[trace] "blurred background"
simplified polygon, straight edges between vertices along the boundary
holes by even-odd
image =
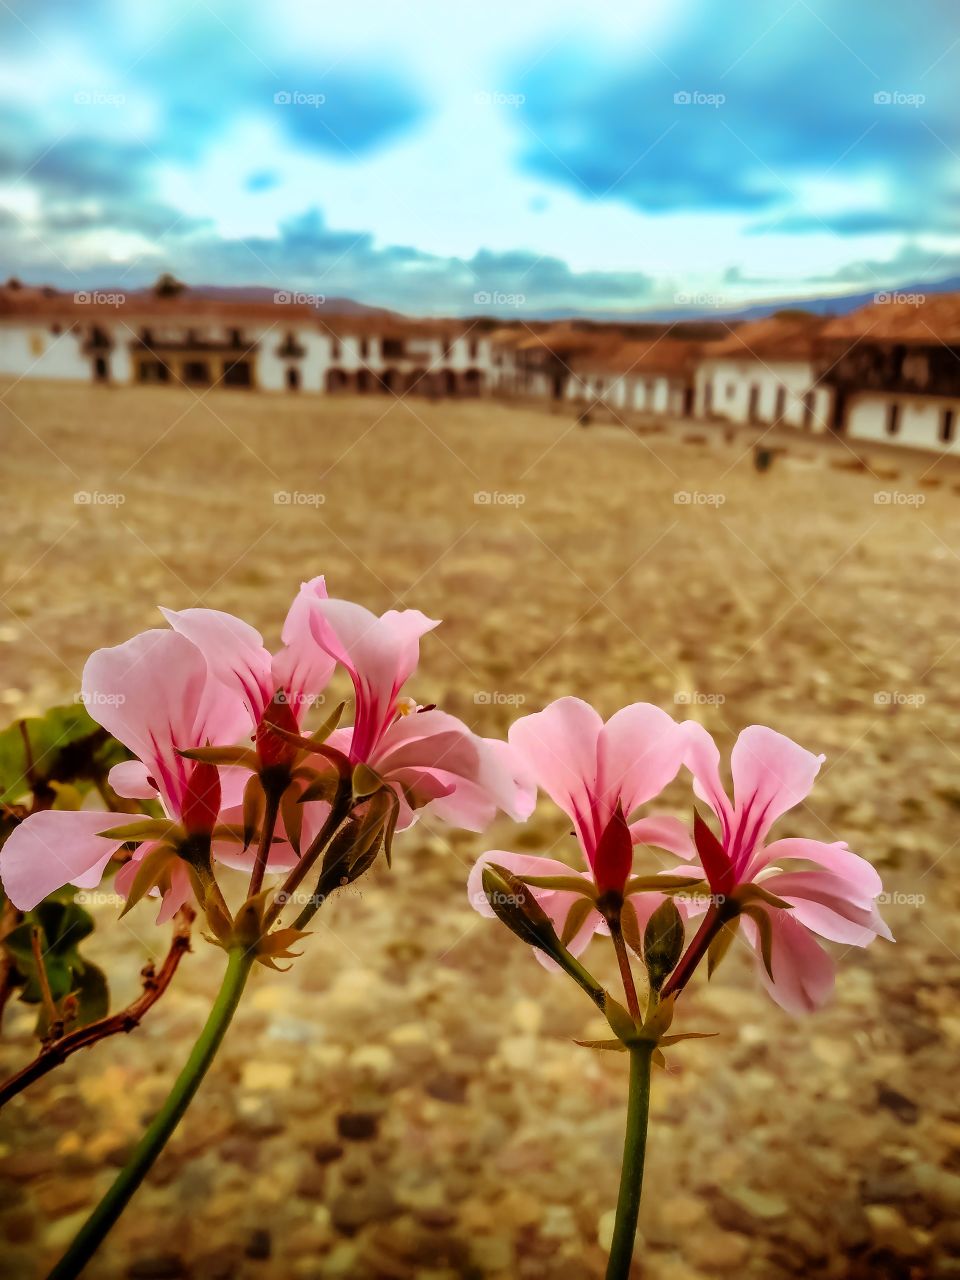
[[[727,750],[743,725],[766,722],[828,758],[811,799],[780,822],[777,834],[846,840],[881,869],[895,943],[842,951],[835,1002],[809,1019],[790,1019],[762,993],[745,947],[685,995],[684,1028],[719,1033],[675,1048],[655,1085],[637,1276],[668,1280],[721,1276],[946,1277],[960,1274],[960,1112],[951,1083],[960,1034],[957,572],[960,478],[948,448],[918,451],[895,439],[856,449],[834,428],[799,432],[779,421],[691,420],[682,398],[651,413],[588,394],[590,430],[579,405],[461,369],[445,399],[419,378],[328,396],[287,380],[266,390],[267,333],[284,342],[294,296],[335,362],[342,335],[424,332],[441,317],[490,341],[498,326],[563,360],[545,325],[601,323],[616,338],[729,337],[743,321],[784,309],[843,315],[889,291],[948,299],[960,273],[958,124],[954,107],[960,33],[954,4],[835,3],[501,4],[460,12],[438,4],[75,6],[3,5],[0,184],[0,334],[4,536],[0,551],[0,703],[4,723],[74,699],[86,655],[158,622],[156,606],[208,605],[243,615],[273,644],[299,581],[324,572],[332,594],[441,617],[411,691],[491,735],[564,693],[587,697],[606,715],[636,699],[703,721]],[[573,1044],[604,1034],[587,1000],[466,903],[466,872],[484,848],[576,855],[566,822],[544,802],[530,824],[467,837],[425,820],[396,845],[395,859],[328,904],[290,974],[258,973],[204,1092],[89,1274],[133,1280],[293,1277],[589,1279],[603,1274],[617,1187],[626,1085],[623,1061]],[[120,1166],[198,1032],[221,975],[220,954],[197,937],[170,990],[137,1031],[76,1056],[0,1113],[0,1275],[44,1275]],[[179,372],[161,387],[120,375],[111,323],[163,272],[190,287],[165,293],[169,324],[182,304],[224,329],[250,305],[283,311],[259,327],[263,386],[189,384],[195,355],[249,339],[169,338]],[[113,1008],[136,996],[141,967],[169,943],[144,903],[118,923],[115,904],[94,901],[89,954],[111,973]],[[35,1010],[13,999],[4,1012],[0,1076],[32,1056]],[[60,339],[75,343],[78,365],[39,364]],[[689,789],[676,784],[661,807],[688,818]],[[936,333],[928,341],[957,364],[960,341]],[[612,984],[615,969],[597,942],[590,962]],[[138,315],[131,341],[160,352]]]

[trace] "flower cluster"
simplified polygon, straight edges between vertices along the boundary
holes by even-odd
[[[109,773],[114,791],[142,812],[41,810],[20,824],[0,853],[0,875],[11,902],[26,911],[66,884],[92,889],[117,858],[116,887],[130,906],[147,895],[160,899],[161,922],[189,903],[200,907],[219,941],[237,940],[242,912],[230,912],[216,877],[220,865],[249,872],[246,927],[267,964],[295,938],[312,909],[264,943],[281,910],[314,865],[319,873],[315,902],[368,869],[382,848],[389,861],[392,837],[427,812],[452,825],[481,832],[500,811],[520,822],[530,816],[540,787],[570,819],[586,866],[580,870],[548,857],[495,850],[481,856],[469,877],[469,900],[482,915],[498,916],[533,943],[547,967],[570,965],[596,934],[611,936],[627,969],[625,946],[651,966],[646,952],[665,928],[675,940],[658,961],[663,997],[679,993],[703,957],[713,969],[738,931],[757,955],[762,979],[781,1006],[798,1013],[819,1006],[833,990],[833,962],[815,938],[860,946],[889,933],[875,908],[881,882],[873,867],[842,844],[795,838],[767,841],[775,820],[808,797],[822,760],[769,728],[744,729],[731,753],[732,800],[721,782],[718,748],[699,723],[679,723],[650,703],[627,705],[605,722],[587,702],[569,696],[513,723],[507,743],[479,737],[454,716],[402,693],[418,666],[420,639],[439,624],[413,608],[376,616],[358,604],[328,597],[322,577],[303,584],[282,625],[280,647],[272,654],[252,625],[212,609],[162,610],[169,629],[151,629],[118,646],[93,653],[83,672],[83,699],[97,720],[133,754]],[[692,775],[694,795],[713,812],[714,826],[697,813],[691,827],[673,816],[637,814],[685,769]],[[349,675],[354,691],[353,724],[342,725],[343,703],[312,733],[305,727],[306,711],[319,702],[338,665]],[[635,853],[641,845],[667,852],[675,863],[636,870]],[[280,893],[267,905],[263,883],[266,874],[285,876]],[[685,951],[687,925],[696,930]]]
[[[821,1006],[832,992],[834,963],[813,935],[862,948],[878,936],[891,937],[875,905],[883,886],[875,869],[843,843],[794,838],[765,842],[774,821],[807,798],[823,760],[771,729],[755,725],[741,732],[730,757],[734,799],[729,800],[720,778],[719,751],[709,734],[696,722],[677,723],[662,710],[642,702],[623,708],[606,722],[585,702],[569,696],[515,722],[508,737],[520,776],[529,776],[571,820],[587,868],[582,871],[543,856],[495,850],[482,855],[471,872],[468,890],[471,903],[482,915],[503,917],[488,869],[504,870],[527,889],[571,956],[581,956],[594,934],[621,930],[636,952],[642,953],[645,928],[666,899],[673,899],[682,922],[703,917],[694,939],[666,978],[663,996],[679,991],[704,955],[709,954],[712,970],[739,927],[758,957],[761,976],[777,1003],[794,1013]],[[634,817],[637,808],[656,797],[684,768],[692,774],[694,794],[717,816],[718,834],[697,814],[691,829],[671,816]],[[634,849],[642,844],[663,850],[680,860],[668,869],[634,875]],[[556,966],[550,947],[538,947],[537,956],[549,967]]]
[[[251,901],[260,890],[264,872],[287,874],[285,900],[323,853],[328,888],[347,882],[365,869],[396,830],[410,826],[423,811],[469,830],[483,830],[499,809],[520,820],[529,814],[534,797],[511,773],[512,756],[505,744],[478,737],[456,718],[401,693],[418,664],[420,638],[438,624],[416,610],[389,611],[380,617],[351,602],[329,598],[322,577],[303,584],[283,623],[280,649],[271,654],[252,625],[211,608],[163,612],[170,629],[151,629],[118,646],[92,653],[83,672],[83,700],[91,713],[135,757],[113,767],[108,780],[119,797],[140,802],[144,816],[88,810],[37,812],[15,828],[0,853],[0,877],[13,905],[27,911],[66,883],[87,889],[97,886],[119,850],[134,847],[114,881],[130,905],[145,894],[161,897],[160,922],[194,898],[219,936],[229,928],[229,914],[216,881],[217,864],[251,872]],[[355,690],[353,726],[340,726],[342,704],[314,734],[303,733],[304,713],[317,702],[339,663],[350,674]]]

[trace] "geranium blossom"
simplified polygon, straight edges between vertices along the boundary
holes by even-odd
[[[172,628],[192,641],[203,654],[214,677],[241,699],[248,712],[251,725],[261,750],[272,740],[276,751],[280,745],[264,723],[265,714],[270,707],[270,718],[296,733],[302,724],[305,712],[327,685],[335,667],[335,660],[315,642],[310,623],[313,602],[326,597],[325,581],[321,575],[303,583],[289,609],[281,631],[282,647],[273,655],[266,649],[261,635],[253,626],[226,612],[205,608],[193,608],[179,611],[160,609]]]
[[[719,838],[704,834],[697,843],[703,870],[717,900],[733,898],[746,886],[757,885],[768,895],[790,905],[788,909],[774,905],[764,895],[751,898],[751,908],[764,913],[771,929],[771,978],[762,962],[759,971],[776,1002],[792,1012],[808,1011],[826,1002],[834,986],[834,963],[813,936],[863,948],[877,936],[893,937],[879,915],[875,900],[883,889],[877,870],[841,842],[828,843],[804,838],[788,838],[767,843],[766,837],[777,818],[807,798],[823,760],[772,729],[751,725],[740,733],[730,757],[734,799],[731,803],[720,780],[718,748],[707,731],[692,721],[683,726],[687,744],[685,760],[695,779],[695,793],[709,805],[719,822]],[[760,957],[763,938],[755,920],[746,915],[743,929]],[[786,870],[781,863],[802,864]]]
[[[108,779],[121,796],[159,801],[170,821],[210,832],[219,813],[239,805],[244,776],[235,770],[219,770],[184,759],[179,751],[214,743],[234,743],[247,722],[243,702],[212,677],[203,654],[184,635],[151,629],[116,647],[98,650],[89,657],[83,672],[82,698],[91,715],[138,758],[114,766]],[[0,874],[10,900],[22,910],[30,909],[52,892],[68,883],[87,889],[97,886],[109,861],[127,839],[100,835],[136,820],[134,815],[88,811],[50,811],[32,814],[11,833],[0,853]],[[185,864],[173,862],[165,887],[161,919],[169,918],[192,892]],[[126,892],[141,860],[158,846],[152,841],[144,842],[117,875],[118,892]],[[243,864],[241,851],[217,842],[213,850],[223,861]],[[279,863],[289,865],[290,848],[276,853]]]
[[[484,830],[499,808],[516,818],[526,818],[533,807],[532,789],[522,786],[508,745],[476,736],[462,721],[433,707],[424,707],[400,692],[419,664],[419,638],[440,624],[417,610],[391,610],[378,617],[362,606],[345,600],[315,599],[310,614],[313,634],[320,648],[349,672],[355,691],[354,726],[336,730],[328,740],[329,746],[343,752],[352,766],[364,765],[396,792],[400,803],[399,828],[411,824],[417,811],[428,806],[432,814],[449,823],[472,830]]]
[[[680,727],[669,715],[651,704],[639,703],[624,707],[605,723],[595,709],[581,699],[565,696],[542,711],[517,720],[510,729],[509,742],[522,766],[572,821],[588,870],[573,870],[566,864],[543,856],[496,850],[483,854],[469,875],[468,890],[471,903],[483,916],[495,915],[482,886],[483,867],[494,862],[522,878],[580,877],[597,894],[624,894],[632,869],[634,844],[651,844],[689,858],[694,850],[688,833],[677,819],[659,816],[624,822],[639,806],[654,798],[679,773],[686,741]],[[561,934],[573,905],[584,898],[576,889],[532,885],[531,891]],[[582,953],[596,931],[607,928],[600,910],[591,908],[566,946],[575,955]],[[631,899],[641,926],[663,899],[663,894],[649,892]],[[690,872],[691,884],[701,877],[698,867]]]

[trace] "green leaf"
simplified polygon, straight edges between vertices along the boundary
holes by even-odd
[[[82,704],[53,707],[42,717],[32,717],[16,721],[0,733],[0,803],[11,805],[29,798],[32,792],[48,790],[53,801],[53,783],[87,784],[79,789],[86,790],[96,778],[104,778],[112,765],[130,757],[129,752],[92,719]]]
[[[77,998],[77,1009],[76,1026],[83,1026],[106,1016],[109,1010],[109,992],[107,978],[103,971],[97,966],[85,961],[80,971],[75,975],[77,979],[74,992]]]

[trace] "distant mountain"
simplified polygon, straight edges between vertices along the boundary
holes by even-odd
[[[272,302],[279,288],[269,286],[224,286],[199,284],[188,288],[192,297],[201,297],[228,302]],[[343,315],[369,315],[394,316],[398,314],[386,308],[367,305],[346,297],[324,295],[323,307],[327,312]],[[291,296],[300,293],[310,296],[317,296],[305,290],[285,289]],[[139,292],[150,293],[151,289],[146,289]]]
[[[693,306],[631,311],[551,308],[535,312],[536,319],[555,321],[569,318],[607,322],[641,323],[645,322],[722,321],[728,324],[759,319],[783,310],[801,310],[820,315],[844,315],[873,302],[879,294],[930,294],[960,291],[960,275],[937,282],[927,282],[873,289],[862,293],[810,298],[787,297],[750,305],[737,310],[730,311],[708,306],[699,307]]]

